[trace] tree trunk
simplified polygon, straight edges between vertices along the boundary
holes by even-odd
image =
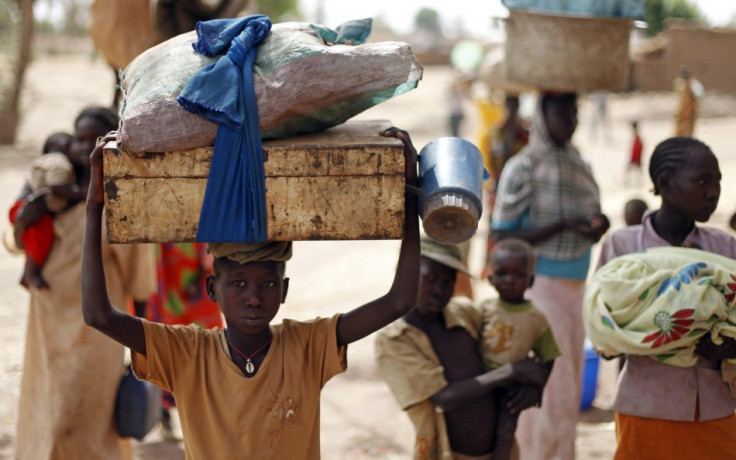
[[[14,143],[20,119],[20,100],[24,79],[25,71],[30,60],[34,21],[33,14],[33,0],[19,0],[22,14],[21,23],[20,37],[13,85],[8,96],[6,104],[0,108],[0,144],[4,144],[9,145]]]

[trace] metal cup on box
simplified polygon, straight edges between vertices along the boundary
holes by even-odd
[[[431,238],[441,243],[450,244],[459,244],[471,238],[477,229],[479,219],[482,212],[482,183],[490,177],[483,165],[482,155],[475,145],[459,137],[443,137],[429,143],[419,153],[419,186],[421,190],[419,201],[419,209],[425,233]]]

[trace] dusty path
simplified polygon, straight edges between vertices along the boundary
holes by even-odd
[[[348,372],[334,379],[324,389],[322,399],[322,449],[325,460],[382,458],[391,459],[409,458],[413,432],[407,418],[399,411],[383,382],[377,379],[372,359],[372,339],[368,338],[350,347]],[[41,56],[29,69],[28,87],[23,101],[25,118],[15,148],[0,147],[0,210],[5,213],[21,186],[26,167],[39,150],[44,137],[56,129],[70,130],[75,114],[87,104],[108,104],[111,96],[112,74],[105,65],[82,54],[67,56]],[[287,269],[292,279],[289,301],[280,314],[298,319],[330,315],[361,304],[385,292],[391,284],[398,248],[398,241],[355,242],[296,242],[294,258]],[[589,109],[583,100],[581,104],[581,125],[575,139],[583,153],[592,163],[601,186],[605,212],[610,216],[614,226],[620,226],[623,203],[632,196],[642,196],[653,206],[658,203],[648,191],[648,179],[644,176],[638,185],[623,186],[623,174],[630,140],[627,120],[639,117],[647,155],[657,141],[669,135],[672,126],[669,117],[675,100],[669,94],[615,98],[611,102],[611,142],[593,139],[588,132]],[[0,250],[0,347],[3,351],[0,373],[0,459],[12,457],[19,385],[21,373],[28,295],[17,283],[23,259]],[[361,114],[360,118],[387,119],[410,132],[418,149],[434,138],[447,135],[443,94],[451,75],[447,68],[428,68],[418,89]],[[602,363],[595,408],[582,413],[578,431],[579,460],[610,459],[615,444],[610,406],[614,392],[615,362]],[[736,187],[732,186],[736,173],[736,153],[729,147],[736,118],[704,119],[698,131],[720,157],[724,178],[721,205],[711,223],[723,227],[730,213],[736,209]],[[159,433],[154,431],[144,442],[135,444],[138,459],[181,459],[184,455],[179,446],[162,441]],[[471,245],[471,268],[478,273],[482,262],[487,225],[482,223]],[[732,99],[714,100],[713,111],[732,116],[736,113]],[[476,117],[469,112],[462,134],[473,141]],[[479,296],[492,294],[483,281],[476,281],[474,287]]]

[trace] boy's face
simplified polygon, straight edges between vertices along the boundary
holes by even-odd
[[[432,316],[441,312],[446,306],[453,294],[456,276],[456,271],[452,268],[430,259],[422,257],[420,263],[420,278],[416,309],[418,313],[424,316]]]
[[[527,258],[526,254],[506,251],[501,251],[493,257],[489,280],[499,294],[500,298],[508,302],[519,303],[524,301],[524,294],[527,288],[531,286],[533,278]]]
[[[217,302],[226,319],[228,327],[233,327],[247,334],[255,334],[268,327],[285,299],[288,286],[288,278],[283,277],[284,264],[276,262],[255,262],[243,264],[227,259],[216,259],[214,268],[215,274],[207,276],[206,287],[210,300]]]

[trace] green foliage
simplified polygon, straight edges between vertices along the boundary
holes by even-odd
[[[665,0],[645,0],[645,19],[647,23],[647,30],[649,35],[655,35],[663,30],[666,12],[665,11]]]
[[[261,0],[257,2],[258,6],[257,8],[259,13],[267,15],[271,19],[272,23],[277,23],[282,21],[282,19],[291,20],[298,15],[298,9],[297,0]]]
[[[425,7],[420,9],[417,13],[414,20],[414,24],[416,28],[440,34],[441,30],[439,19],[439,14],[435,9]]]
[[[702,15],[698,7],[689,0],[645,0],[645,19],[648,25],[647,32],[651,37],[664,30],[665,21],[670,18],[695,19],[703,19]]]
[[[0,0],[0,33],[6,33],[14,27],[20,21],[20,10],[17,3],[4,0]]]
[[[0,59],[3,59],[0,63],[0,91],[6,88],[6,83],[9,81],[12,74],[8,69],[14,60],[17,49],[17,44],[18,32],[20,25],[20,9],[15,1],[0,0]]]
[[[51,21],[45,20],[35,20],[35,31],[43,33],[50,33],[55,32],[57,28]],[[86,28],[84,32],[86,33]]]
[[[696,5],[692,3],[688,0],[672,0],[670,3],[670,17],[678,18],[695,19],[699,19],[703,16],[700,11]]]

